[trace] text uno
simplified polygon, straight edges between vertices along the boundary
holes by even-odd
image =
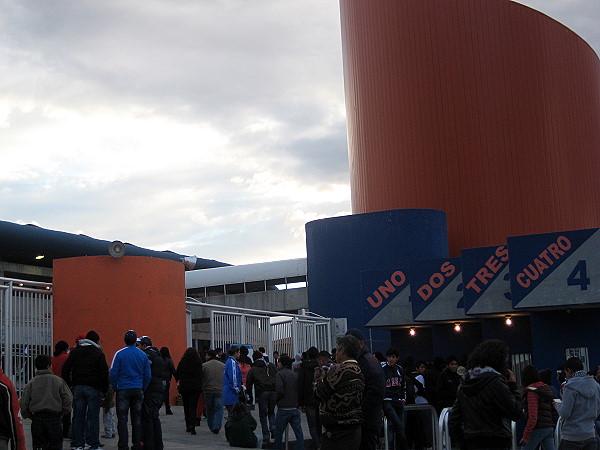
[[[372,296],[367,297],[368,302],[372,307],[377,308],[381,306],[385,297],[386,300],[389,296],[389,295],[395,292],[397,288],[402,286],[406,281],[406,276],[402,271],[398,270],[393,273],[388,280],[387,280],[374,291]],[[375,297],[375,300],[372,299]]]

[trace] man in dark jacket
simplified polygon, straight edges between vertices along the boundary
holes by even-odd
[[[152,346],[152,342],[149,336],[143,336],[140,340],[140,349],[147,355],[150,362],[151,376],[150,382],[144,392],[141,416],[143,448],[150,450],[155,449],[162,450],[163,448],[161,420],[160,422],[159,412],[162,402],[163,393],[166,383],[164,376],[164,372],[166,368],[166,362],[162,357],[158,349]]]
[[[360,352],[357,360],[364,378],[365,388],[362,401],[362,408],[363,424],[361,430],[361,450],[374,450],[377,446],[383,423],[383,418],[382,409],[385,390],[385,382],[381,365],[377,358],[368,351],[363,333],[357,329],[349,329],[346,334],[356,337],[360,343]]]
[[[511,421],[517,421],[522,414],[521,394],[517,388],[514,374],[505,367],[508,360],[508,346],[501,340],[487,340],[478,345],[468,359],[467,366],[468,372],[458,389],[457,398],[449,417],[449,428],[452,441],[460,444],[461,448],[478,449],[508,449],[512,447],[512,438]]]
[[[85,442],[84,432],[89,429],[87,439],[91,450],[96,450],[100,448],[99,435],[99,418],[102,393],[107,393],[109,383],[108,368],[105,356],[99,344],[100,336],[94,331],[89,331],[86,335],[85,339],[81,339],[75,348],[71,351],[62,368],[62,377],[73,390],[73,433],[72,448],[84,450]]]
[[[246,381],[247,391],[252,393],[252,386],[255,390],[255,398],[259,408],[259,415],[264,443],[268,443],[271,435],[274,437],[275,429],[275,408],[277,399],[275,378],[276,370],[274,365],[265,361],[260,351],[255,351],[253,354],[254,365],[248,373]]]
[[[22,420],[21,419],[19,401],[15,388],[12,382],[3,371],[1,365],[1,358],[0,361],[0,448],[4,448],[12,450],[26,450],[26,443]]]
[[[276,375],[277,411],[276,420],[275,449],[281,449],[282,439],[284,431],[289,422],[294,432],[296,439],[296,450],[304,450],[304,442],[303,433],[301,425],[301,416],[298,407],[297,382],[297,374],[292,371],[292,359],[286,356],[282,356],[279,361],[280,369]]]
[[[320,444],[321,426],[318,413],[319,402],[315,399],[313,385],[315,368],[318,367],[317,357],[318,353],[318,349],[314,346],[307,349],[307,359],[302,362],[300,366],[300,370],[298,374],[298,397],[300,409],[305,412],[309,430],[312,440],[314,448],[320,448]]]
[[[397,362],[399,357],[398,351],[394,348],[389,348],[386,353],[386,357],[387,363],[382,366],[385,380],[385,395],[383,403],[383,411],[388,420],[388,426],[391,448],[406,450],[408,447],[405,432],[404,410],[406,399],[406,384],[404,370]]]

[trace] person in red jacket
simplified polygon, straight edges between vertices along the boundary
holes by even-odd
[[[26,450],[25,436],[20,411],[19,401],[13,384],[0,367],[0,450],[8,449],[15,450]]]

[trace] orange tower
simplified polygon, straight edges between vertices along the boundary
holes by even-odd
[[[185,350],[187,344],[184,265],[175,261],[149,257],[127,256],[118,259],[108,256],[88,256],[54,260],[53,301],[54,341],[63,340],[74,346],[75,336],[94,330],[100,335],[100,342],[110,367],[114,353],[125,345],[123,339],[126,331],[132,329],[140,335],[150,336],[155,347],[168,346],[176,365]]]
[[[599,226],[600,218],[600,62],[594,51],[575,33],[541,13],[509,0],[381,0],[374,2],[359,0],[340,0],[353,213],[410,208],[443,209],[447,214],[450,254],[458,257],[460,249],[505,243],[506,236]]]

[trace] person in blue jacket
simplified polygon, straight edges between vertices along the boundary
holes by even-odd
[[[130,330],[125,333],[124,341],[127,346],[116,352],[109,373],[111,383],[116,393],[117,428],[119,437],[118,444],[118,449],[128,449],[128,413],[131,413],[132,441],[132,450],[141,450],[141,412],[143,400],[143,393],[150,383],[151,377],[150,363],[147,355],[136,346],[137,335],[135,331]]]
[[[241,396],[244,396],[242,384],[242,374],[238,364],[238,360],[240,356],[240,350],[238,346],[233,346],[228,350],[229,356],[225,364],[223,376],[223,387],[222,396],[223,404],[227,409],[230,414],[232,412],[233,406],[239,402]]]

